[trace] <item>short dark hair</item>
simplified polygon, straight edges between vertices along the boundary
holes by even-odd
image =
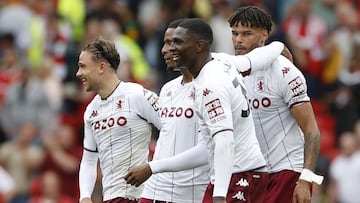
[[[188,29],[189,34],[192,35],[198,39],[201,39],[206,41],[211,45],[213,41],[213,33],[211,28],[209,24],[200,18],[190,18],[186,20],[179,24],[179,27],[184,27],[182,28]]]
[[[272,23],[271,16],[263,10],[258,7],[254,6],[245,6],[237,9],[229,19],[228,21],[230,25],[230,27],[232,27],[236,24],[240,23],[241,25],[249,27],[262,28],[268,31],[269,32],[271,32],[272,27]]]
[[[175,28],[179,26],[180,24],[186,20],[190,19],[188,18],[179,18],[181,19],[176,19],[173,21],[169,23],[168,28]]]
[[[99,37],[93,41],[88,42],[81,51],[87,51],[93,54],[92,58],[94,61],[98,61],[102,59],[106,60],[110,65],[110,66],[116,70],[117,70],[118,67],[120,63],[120,57],[118,52],[113,42],[109,40],[105,40],[104,38],[100,37]]]

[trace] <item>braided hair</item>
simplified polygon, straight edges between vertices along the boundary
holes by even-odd
[[[272,23],[271,16],[268,14],[263,10],[257,7],[253,6],[245,6],[237,9],[234,14],[230,17],[228,21],[230,25],[231,28],[235,25],[240,23],[243,26],[249,27],[262,28],[266,30],[270,33],[270,32],[272,28]]]

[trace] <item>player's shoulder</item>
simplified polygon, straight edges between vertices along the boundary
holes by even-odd
[[[84,115],[85,117],[89,117],[87,115],[92,113],[93,109],[97,109],[97,106],[99,106],[101,101],[101,97],[97,94],[98,95],[95,95],[93,99],[90,101],[85,110]]]
[[[205,64],[204,66],[200,72],[199,77],[201,80],[206,81],[211,81],[214,83],[220,82],[220,81],[224,80],[226,76],[226,72],[231,69],[232,65],[231,64],[219,59],[214,59]]]
[[[134,99],[136,99],[140,97],[147,97],[150,95],[156,95],[156,93],[148,89],[147,89],[142,85],[137,83],[129,82],[122,82],[124,83],[121,89],[123,91],[120,93],[126,95],[126,97]]]
[[[183,76],[181,75],[167,82],[163,85],[161,89],[167,89],[177,85],[181,84],[182,78],[183,80]]]
[[[220,52],[211,52],[211,54],[212,58],[217,59],[228,59],[226,58],[230,57],[230,55],[226,53]]]
[[[216,61],[221,63],[227,66],[234,66],[235,60],[236,56],[221,52],[211,52],[212,59],[216,62]]]
[[[214,58],[205,65],[204,67],[208,73],[223,74],[227,74],[229,70],[234,68],[232,62],[224,58],[220,57],[221,58]],[[214,75],[212,76],[217,76],[215,75]]]
[[[137,93],[141,92],[144,88],[141,84],[130,82],[121,82],[124,83],[120,85],[122,85],[121,91],[122,89],[122,92],[133,93]]]
[[[100,94],[99,96],[97,93],[89,103],[87,106],[87,107],[91,107],[99,104],[101,100]]]
[[[152,104],[157,102],[158,98],[158,96],[154,91],[150,90],[139,84],[135,83],[128,82],[129,87],[133,87],[134,89],[135,90],[131,92],[130,98],[134,103],[134,104],[136,103],[140,105],[142,105],[144,101],[146,101],[152,103]]]
[[[271,70],[270,68],[272,75],[276,76],[275,77],[287,79],[288,78],[292,78],[298,76],[303,77],[303,73],[288,59],[285,57],[281,55],[271,64]]]
[[[201,72],[201,76],[199,80],[204,85],[210,87],[218,88],[219,87],[225,87],[229,85],[234,78],[234,77],[238,77],[239,75],[236,71],[235,67],[230,63],[225,62],[227,61],[212,59],[214,60],[212,60],[206,64]]]

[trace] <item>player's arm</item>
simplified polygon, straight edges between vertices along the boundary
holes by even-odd
[[[294,192],[294,202],[302,202],[306,200],[310,202],[311,198],[310,187],[314,181],[315,182],[320,185],[322,181],[322,177],[315,175],[313,171],[314,171],[316,166],[319,154],[320,148],[320,133],[314,114],[312,107],[310,102],[305,102],[303,103],[292,107],[291,111],[297,122],[304,134],[304,141],[305,139],[304,148],[304,168],[301,174],[297,185]]]
[[[307,90],[306,81],[304,77],[300,71],[296,68],[291,68],[285,78],[287,78],[287,91],[291,98],[289,103],[291,110],[291,112],[298,124],[304,135],[304,169],[300,177],[300,182],[304,181],[310,183],[314,182],[320,185],[322,181],[322,177],[316,176],[313,172],[316,166],[320,150],[320,133],[311,103],[307,94]]]
[[[231,95],[234,84],[229,82],[228,78],[216,79],[218,71],[216,71],[209,75],[212,77],[207,78],[203,87],[207,94],[202,94],[202,98],[200,98],[201,104],[199,111],[202,118],[200,125],[205,125],[208,129],[214,149],[214,161],[213,166],[215,174],[213,197],[214,202],[224,202],[227,194],[231,178],[233,166],[234,149],[233,118],[231,104]],[[214,67],[214,70],[222,70],[218,67]],[[217,66],[222,66],[218,64],[213,64]]]
[[[244,55],[240,56],[235,56],[239,58],[238,60],[246,60],[248,64],[249,65],[244,65],[241,63],[235,63],[237,71],[244,76],[245,76],[249,75],[251,71],[255,71],[263,69],[270,66],[270,64],[274,62],[280,55],[284,50],[284,46],[285,47],[283,43],[278,41],[275,41],[265,46],[261,47],[259,47],[254,49],[250,52]]]
[[[301,103],[303,104],[292,106],[291,111],[296,120],[304,134],[304,138],[305,142],[304,147],[304,168],[308,169],[312,171],[315,170],[319,154],[320,148],[320,133],[314,113],[310,102]]]
[[[91,200],[91,196],[94,188],[97,176],[97,170],[98,154],[96,146],[96,142],[91,134],[91,126],[85,120],[84,129],[84,148],[82,158],[80,163],[79,176],[80,201],[81,203],[92,202]],[[84,120],[87,116],[85,111],[84,118]]]
[[[319,154],[320,146],[320,133],[310,101],[310,100],[307,94],[307,87],[305,78],[299,70],[288,60],[283,57],[279,60],[282,66],[281,71],[279,68],[279,80],[282,85],[282,91],[284,95],[285,102],[289,105],[291,112],[302,131],[304,135],[304,168],[301,174],[297,185],[293,194],[293,202],[303,202],[310,201],[311,199],[310,185],[314,182],[320,184],[322,181],[322,177],[315,175],[314,171]]]
[[[250,63],[251,71],[255,71],[267,67],[277,59],[283,51],[285,47],[283,43],[278,41],[275,41],[265,46],[256,48],[254,49],[250,52],[244,55],[246,57],[250,60]],[[244,72],[239,70],[238,70],[240,72]]]
[[[82,159],[80,164],[79,177],[80,197],[80,202],[83,203],[87,202],[91,202],[91,197],[95,184],[97,176],[97,167],[98,153],[96,152],[92,152],[85,150],[84,149]]]
[[[194,147],[176,155],[168,158],[159,160],[155,160],[143,165],[132,167],[128,172],[124,178],[128,184],[131,184],[137,186],[141,185],[144,182],[153,174],[165,172],[175,172],[194,168],[202,166],[208,164],[208,155],[205,142],[204,143],[200,132],[198,144]]]
[[[281,55],[282,55],[287,58],[287,59],[293,63],[294,61],[293,56],[289,49],[284,45],[284,48],[282,52],[281,51]]]
[[[294,117],[302,131],[304,135],[304,169],[312,171],[315,169],[317,162],[319,154],[320,148],[320,133],[310,100],[307,94],[307,84],[305,78],[301,72],[288,60],[281,56],[280,61],[283,67],[280,71],[279,81],[283,81],[283,89],[285,101],[289,106]],[[316,176],[309,182],[322,182],[317,180]]]
[[[216,134],[213,139],[215,144],[214,155],[214,162],[215,178],[213,196],[214,199],[224,200],[226,197],[230,181],[232,173],[233,161],[234,152],[233,150],[234,146],[233,135],[233,130],[225,130],[227,131],[222,131]]]
[[[236,56],[223,53],[212,53],[212,56],[217,59],[230,62],[234,65],[238,72],[243,76],[247,76],[253,71],[261,70],[267,67],[272,63],[283,53],[287,55],[291,55],[290,51],[285,47],[283,43],[278,41],[275,41],[265,46],[259,47],[254,49],[250,52],[244,55],[238,55]]]

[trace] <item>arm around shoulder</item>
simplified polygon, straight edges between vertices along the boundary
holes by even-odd
[[[246,57],[249,59],[252,71],[260,70],[270,66],[270,64],[274,62],[280,55],[284,49],[284,45],[283,43],[278,41],[274,41],[268,45],[261,47],[259,47],[244,55]]]

